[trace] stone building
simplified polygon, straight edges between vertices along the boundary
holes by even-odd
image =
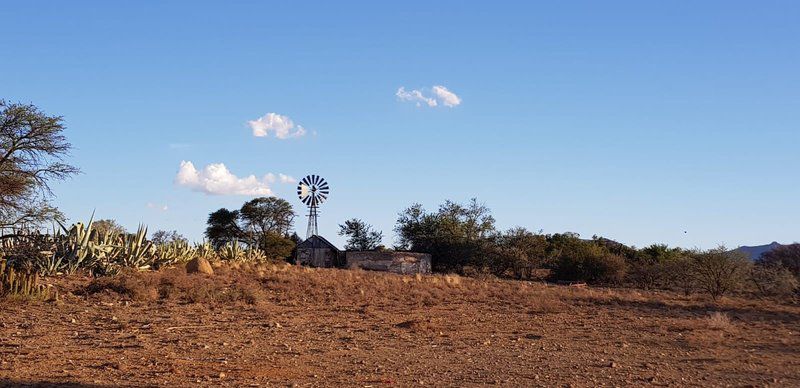
[[[353,269],[358,268],[368,270],[390,272],[401,274],[431,274],[431,255],[424,253],[389,251],[342,251],[322,236],[314,235],[296,246],[295,260],[299,264],[313,267],[328,268],[336,267]]]
[[[344,253],[329,241],[319,235],[314,235],[298,244],[296,248],[296,262],[299,264],[314,267],[322,267],[326,268],[333,267],[344,267]]]
[[[347,251],[345,254],[345,265],[349,268],[359,268],[367,270],[383,271],[401,274],[417,274],[415,273],[427,274],[431,273],[431,255],[424,253],[389,251]]]

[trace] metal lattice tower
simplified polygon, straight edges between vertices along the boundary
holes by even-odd
[[[309,207],[309,212],[308,217],[309,219],[306,238],[309,238],[314,235],[318,235],[318,206],[327,199],[330,189],[326,181],[320,175],[309,175],[302,179],[297,188],[297,193],[302,202]]]

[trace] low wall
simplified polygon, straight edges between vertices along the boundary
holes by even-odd
[[[346,251],[346,266],[349,268],[360,268],[366,270],[370,270],[391,272],[401,274],[417,274],[415,273],[427,274],[431,273],[431,255],[426,253],[404,252],[382,251]]]

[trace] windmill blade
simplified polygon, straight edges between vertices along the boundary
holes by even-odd
[[[309,181],[310,177],[311,176],[307,176],[303,178],[302,181],[304,183],[307,185],[310,185]]]
[[[304,184],[300,184],[299,186],[298,184],[298,196],[302,199],[308,196],[309,194],[309,186]]]

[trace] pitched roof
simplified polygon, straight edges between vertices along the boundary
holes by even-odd
[[[302,242],[298,244],[298,248],[317,248],[325,246],[338,251],[339,249],[333,244],[326,239],[321,236],[317,235],[313,235]]]

